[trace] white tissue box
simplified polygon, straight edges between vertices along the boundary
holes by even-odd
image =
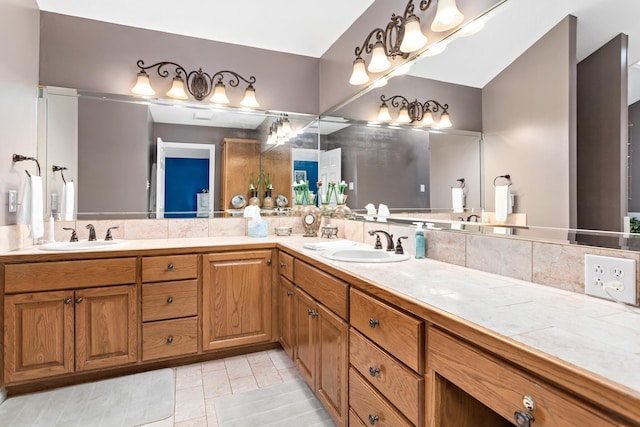
[[[248,237],[267,237],[268,233],[268,221],[262,220],[257,221],[253,220],[247,220],[247,233]]]

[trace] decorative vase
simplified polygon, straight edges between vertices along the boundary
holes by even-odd
[[[340,219],[349,218],[351,214],[351,210],[345,203],[341,203],[336,206],[336,207],[332,214],[332,217],[335,218]]]
[[[334,208],[331,207],[329,203],[321,203],[320,212],[321,212],[321,216],[325,217],[329,217],[332,215]]]
[[[303,208],[301,212],[302,220],[303,225],[305,230],[303,237],[316,237],[320,226],[321,218],[321,213],[319,208],[312,203],[310,203]]]
[[[248,204],[252,206],[260,206],[260,200],[258,197],[258,191],[256,190],[251,190],[251,196],[249,200]]]
[[[304,209],[304,205],[302,204],[294,203],[293,208],[292,206],[290,215],[293,216],[301,216],[302,210]]]
[[[266,190],[265,192],[265,196],[262,201],[262,205],[263,209],[273,209],[275,205],[272,196],[272,190]]]

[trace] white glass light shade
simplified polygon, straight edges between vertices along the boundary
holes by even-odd
[[[229,104],[230,102],[226,94],[225,85],[220,81],[215,84],[213,94],[209,101],[216,104]]]
[[[438,0],[436,15],[431,25],[431,30],[435,32],[441,32],[449,30],[461,24],[464,19],[464,15],[458,10],[455,0]]]
[[[389,112],[389,109],[386,103],[383,103],[380,107],[378,117],[378,121],[385,122],[393,120]]]
[[[364,59],[357,57],[353,63],[353,71],[349,81],[350,84],[355,85],[361,85],[366,83],[369,81],[369,77],[366,71]]]
[[[155,95],[155,92],[150,85],[149,75],[143,70],[137,74],[137,80],[135,86],[131,90],[131,92],[137,95],[144,96],[151,96]]]
[[[255,88],[251,85],[250,85],[246,88],[244,97],[241,103],[242,106],[251,108],[255,108],[259,107],[259,103],[257,101],[255,94]]]
[[[434,122],[434,119],[432,114],[431,111],[428,111],[424,113],[423,118],[421,122],[422,125],[426,127],[430,127],[433,126]]]
[[[284,138],[285,134],[284,130],[284,126],[282,121],[279,121],[277,125],[277,137],[280,138]]]
[[[448,128],[452,127],[452,123],[451,123],[449,115],[447,112],[443,112],[439,121],[438,126],[440,128]]]
[[[370,62],[367,68],[371,73],[377,73],[385,71],[389,68],[391,64],[386,54],[386,49],[381,41],[377,41],[374,46]]]
[[[399,123],[411,123],[411,119],[408,113],[408,109],[407,106],[402,106],[399,111],[398,118],[397,116],[396,122]]]
[[[187,93],[185,92],[184,81],[181,77],[177,76],[173,78],[172,85],[170,89],[166,94],[169,98],[184,100],[188,99]]]
[[[411,15],[406,19],[403,39],[400,48],[402,52],[408,53],[416,51],[423,47],[427,42],[427,37],[422,32],[420,25],[420,21],[418,17],[414,15]]]
[[[282,123],[283,125],[283,131],[285,135],[289,135],[291,132],[291,125],[289,119],[285,117]]]

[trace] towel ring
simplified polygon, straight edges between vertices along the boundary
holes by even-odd
[[[41,170],[40,165],[37,159],[33,157],[28,157],[23,155],[13,154],[12,159],[14,163],[17,162],[29,160],[31,161],[35,161],[38,169],[38,173],[37,177],[41,175]],[[25,169],[26,174],[31,178],[31,174],[26,170]]]
[[[66,180],[64,176],[64,172],[62,171],[69,169],[66,167],[54,165],[52,166],[52,170],[55,174],[56,171],[60,171],[62,177],[63,183],[65,183],[66,185]]]
[[[494,179],[493,184],[495,188],[496,184],[496,181],[501,178],[503,178],[507,180],[508,182],[508,186],[512,185],[512,180],[511,182],[510,174],[506,174],[504,175],[496,176]]]

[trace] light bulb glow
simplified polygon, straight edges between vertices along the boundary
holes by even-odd
[[[371,73],[377,73],[385,71],[389,68],[391,64],[387,56],[385,47],[381,41],[377,41],[374,46],[370,62],[367,68]]]
[[[352,85],[361,85],[366,83],[369,81],[369,77],[366,71],[364,59],[357,57],[353,63],[353,70],[349,82]]]
[[[217,104],[229,104],[230,102],[226,94],[225,84],[220,81],[215,84],[213,94],[211,98],[210,97],[210,102]]]
[[[184,81],[181,77],[177,76],[173,78],[171,89],[165,94],[170,98],[184,100],[188,99],[188,96],[185,91],[184,85]]]
[[[406,105],[400,108],[398,116],[396,120],[397,123],[411,123],[411,119],[408,113],[408,109]]]
[[[257,101],[255,92],[255,88],[250,84],[246,89],[245,91],[245,95],[242,101],[241,100],[241,105],[251,108],[255,108],[259,107],[259,103]]]
[[[143,70],[137,74],[136,84],[131,90],[131,92],[137,95],[144,96],[151,96],[155,95],[155,91],[152,88],[150,84],[149,75]]]
[[[440,118],[438,125],[439,128],[448,128],[452,127],[452,123],[450,120],[449,114],[447,112],[443,112]]]
[[[421,123],[424,126],[429,127],[433,126],[434,122],[434,119],[431,111],[426,111],[428,112],[424,113]]]
[[[390,114],[389,109],[386,103],[384,103],[379,107],[378,121],[383,122],[391,121],[392,119],[391,115]]]
[[[425,46],[428,40],[427,38],[422,32],[420,25],[420,21],[418,17],[414,15],[410,15],[405,22],[405,30],[402,42],[400,47],[400,51],[408,53],[416,51]]]
[[[431,25],[431,30],[435,32],[441,32],[449,30],[461,24],[464,19],[464,15],[458,10],[455,0],[438,0],[436,15]]]

